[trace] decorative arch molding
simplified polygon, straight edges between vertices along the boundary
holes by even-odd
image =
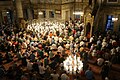
[[[90,14],[92,11],[92,7],[88,5],[84,8],[84,12],[85,14],[89,12]]]
[[[94,17],[92,16],[91,15],[92,11],[92,7],[88,5],[84,8],[84,22],[86,26],[85,29],[85,34],[88,35],[88,31],[89,33],[89,35],[92,36],[92,29]],[[91,27],[89,27],[89,31],[88,30],[87,24],[89,23]]]

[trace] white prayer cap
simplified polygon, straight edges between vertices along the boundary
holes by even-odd
[[[57,48],[56,44],[52,44],[51,49],[57,49]]]
[[[109,80],[108,77],[105,77],[105,80]]]

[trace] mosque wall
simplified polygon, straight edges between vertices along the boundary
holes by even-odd
[[[66,21],[64,20],[70,20],[70,18],[75,19],[76,17],[83,18],[82,20],[84,21],[84,16],[79,16],[81,15],[77,16],[72,13],[76,11],[80,11],[84,12],[85,7],[88,6],[89,1],[87,0],[31,0],[29,1],[30,0],[23,1],[25,0],[21,0],[22,1],[22,5],[20,6],[23,6],[19,8],[19,9],[23,9],[23,16],[21,13],[22,11],[20,10],[20,12],[19,14],[16,15],[20,15],[18,16],[20,17],[24,16],[22,17],[25,18],[27,20],[36,19],[40,18],[41,19],[45,18],[58,19]],[[14,6],[15,5],[12,2],[11,0],[11,4],[13,6],[13,9],[16,5]],[[40,10],[42,12],[44,13],[41,15],[39,15]],[[51,17],[52,14],[55,17]],[[20,0],[16,0],[19,1],[20,1]],[[1,2],[0,5],[2,4]],[[9,4],[10,4],[10,3],[6,3]],[[29,2],[31,1],[31,3]],[[3,5],[5,5],[4,3]],[[18,11],[19,11],[19,10],[16,10]],[[13,13],[15,14],[17,13]]]
[[[70,9],[64,9],[66,10],[62,10],[62,20],[66,20],[64,21],[70,20]]]
[[[61,13],[62,18],[60,19],[65,20],[70,20],[71,15],[72,17],[71,11],[73,11],[74,7],[73,8],[74,4],[73,6],[74,2],[73,4],[71,3],[69,4],[64,4],[61,6],[61,10],[62,14]]]
[[[43,19],[41,18],[47,18],[63,20],[69,20],[70,18],[75,19],[76,17],[77,16],[73,14],[73,12],[78,11],[83,11],[84,13],[83,17],[82,17],[85,24],[85,25],[89,22],[90,22],[92,26],[93,22],[93,18],[90,14],[93,8],[94,4],[92,6],[88,6],[89,2],[89,0],[30,0],[31,1],[31,5],[29,1],[29,0],[23,1],[25,0],[15,0],[18,1],[22,1],[21,5],[17,6],[16,4],[15,6],[13,1],[0,1],[0,5],[1,13],[3,15],[0,15],[2,19],[0,19],[0,23],[4,22],[7,11],[7,9],[8,9],[12,10],[14,15],[13,17],[16,17],[15,7],[20,8],[18,9],[17,10],[17,16],[21,18],[25,18],[25,16],[21,14],[23,13],[26,14],[27,15],[26,20],[29,19],[29,20],[35,18],[35,19],[39,18]],[[117,2],[109,2],[109,0],[102,0],[103,3],[102,3],[103,8],[100,9],[99,15],[97,19],[97,26],[95,26],[93,30],[94,30],[94,31],[99,29],[103,31],[107,30],[106,29],[107,16],[110,15],[114,16],[112,17],[117,17],[118,19],[118,20],[113,22],[114,29],[112,30],[116,31],[120,31],[120,0],[117,0]],[[40,12],[38,11],[42,11],[45,13],[45,17],[43,14],[42,16],[38,14]],[[30,11],[33,10],[34,12],[34,13]],[[50,17],[53,16],[55,17]],[[95,0],[91,0],[93,1]],[[22,7],[19,7],[20,6]],[[23,12],[22,11],[23,9]]]
[[[106,30],[107,20],[107,16],[112,16],[114,18],[118,18],[118,20],[114,21],[112,21],[113,27],[113,31],[118,31],[116,32],[120,31],[120,7],[113,7],[107,6],[103,8],[102,8],[99,14],[97,28],[96,26],[96,31],[98,29],[102,29],[100,30],[105,31]]]
[[[58,4],[49,4],[45,3],[47,4],[41,3],[39,3],[41,4],[36,6],[37,8],[35,9],[40,9],[46,11],[46,16],[46,18],[50,18],[48,17],[47,16],[50,14],[48,13],[47,13],[49,10],[53,10],[54,12],[54,19],[69,20],[70,18],[74,19],[77,17],[72,13],[76,11],[80,11],[84,12],[84,8],[87,6],[88,6],[88,1],[86,0],[81,1],[83,2],[79,1],[81,2],[74,2],[73,0],[69,0],[65,2],[64,1],[64,0],[61,1],[63,2],[62,5]]]
[[[34,14],[38,15],[38,18],[47,18],[51,18],[51,17],[50,15],[53,15],[55,17],[52,17],[53,19],[61,19],[61,5],[57,4],[59,5],[55,4],[41,4],[43,3],[40,4],[36,6],[34,6],[34,9],[36,13]],[[45,15],[44,13],[41,17],[41,15],[39,15],[39,12],[41,12],[41,11],[45,13]],[[43,15],[44,15],[46,16],[44,17],[43,17]]]

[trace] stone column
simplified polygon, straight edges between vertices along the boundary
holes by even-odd
[[[22,4],[21,0],[16,0],[16,5],[17,17],[19,18],[23,18],[23,13]]]
[[[16,21],[17,27],[20,28],[25,27],[23,25],[25,24],[22,23],[24,19],[23,16],[22,1],[20,0],[15,0],[16,13],[16,18],[17,16]]]
[[[46,10],[46,17],[48,20],[49,16],[49,10]]]
[[[72,19],[73,21],[74,19],[74,14],[73,16],[74,9],[72,9],[74,8],[70,9],[70,16]]]
[[[86,32],[86,24],[87,26],[86,19],[86,15],[84,15],[84,25],[85,23],[84,30],[84,34],[87,35]]]
[[[28,19],[31,20],[33,19],[32,11],[29,7],[27,10],[28,15]]]
[[[62,20],[65,20],[65,14],[66,14],[65,10],[61,10],[62,12],[61,11],[62,15],[60,16],[62,16]]]
[[[0,25],[2,25],[2,19],[3,21],[2,16],[2,11],[0,11]]]

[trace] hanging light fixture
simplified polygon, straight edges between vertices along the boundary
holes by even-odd
[[[83,64],[80,57],[79,57],[75,55],[71,54],[72,55],[69,55],[63,63],[64,67],[64,69],[67,73],[72,74],[80,73],[83,69]]]

